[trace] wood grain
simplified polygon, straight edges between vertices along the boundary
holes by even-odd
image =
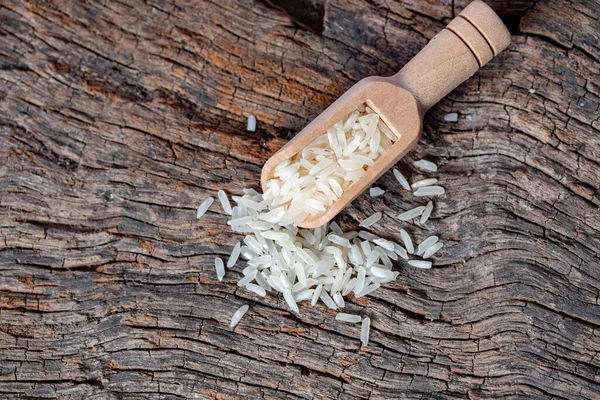
[[[7,398],[205,398],[350,399],[431,398],[594,399],[600,397],[600,306],[600,121],[599,3],[592,0],[540,0],[526,10],[509,48],[429,112],[420,145],[397,166],[417,179],[410,162],[422,157],[437,161],[446,195],[438,200],[430,223],[406,227],[418,240],[437,232],[446,244],[432,271],[401,268],[399,279],[363,299],[347,299],[348,311],[372,318],[370,346],[359,347],[359,327],[334,322],[334,313],[322,307],[301,307],[301,316],[292,316],[281,297],[259,298],[235,285],[242,265],[228,271],[224,282],[216,281],[212,259],[227,254],[239,237],[225,228],[226,217],[216,203],[200,222],[194,218],[198,203],[221,188],[234,194],[258,185],[261,166],[273,153],[361,77],[394,74],[456,13],[451,1],[327,1],[321,35],[298,28],[286,14],[258,1],[145,2],[121,0],[106,2],[1,2],[0,7],[0,322],[0,396]],[[398,213],[420,203],[399,189],[390,173],[377,182],[388,192],[375,200],[361,195],[339,218],[346,229],[377,209],[385,212],[376,232],[398,240]],[[227,326],[232,313],[245,302],[251,308],[233,333]],[[245,132],[246,116],[257,115],[258,131]],[[458,123],[443,121],[447,112],[458,112]]]

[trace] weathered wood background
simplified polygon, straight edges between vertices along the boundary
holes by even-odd
[[[239,237],[226,228],[226,217],[216,203],[202,221],[194,219],[198,203],[221,188],[234,195],[258,184],[262,162],[357,80],[373,74],[392,75],[467,4],[467,0],[351,1],[306,1],[316,8],[300,14],[298,22],[273,4],[259,1],[36,1],[0,0],[0,396],[4,398],[309,398],[322,399],[459,398],[600,399],[600,4],[595,0],[494,2],[508,16],[514,36],[508,49],[429,112],[421,144],[398,167],[409,174],[411,161],[423,156],[439,162],[441,182],[447,190],[426,227],[412,225],[407,228],[418,239],[438,232],[446,245],[430,271],[401,268],[399,280],[362,299],[348,299],[348,310],[373,318],[370,345],[360,348],[358,326],[336,323],[332,310],[302,306],[300,316],[292,316],[281,297],[261,298],[235,286],[241,267],[228,271],[225,282],[216,281],[212,259],[227,255]],[[418,204],[387,173],[377,184],[389,191],[381,198],[360,197],[339,218],[347,229],[376,209],[386,213],[376,232],[398,240],[398,212]],[[234,333],[227,327],[233,311],[246,302],[252,306]],[[256,133],[245,132],[246,117],[252,112],[259,121]],[[457,124],[442,120],[448,111],[460,114]]]

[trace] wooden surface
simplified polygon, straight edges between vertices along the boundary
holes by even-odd
[[[371,74],[392,75],[469,1],[327,1],[323,6],[322,32],[302,29],[283,11],[257,1],[136,2],[130,1],[16,2],[0,1],[0,379],[1,398],[298,398],[333,399],[448,398],[591,399],[600,397],[600,190],[600,4],[593,0],[520,2],[509,12],[514,32],[511,46],[429,112],[420,145],[397,166],[409,174],[411,161],[424,156],[437,162],[447,195],[439,199],[428,227],[406,227],[418,239],[437,232],[446,244],[432,271],[400,268],[399,280],[362,299],[347,299],[348,311],[372,317],[371,343],[361,349],[358,326],[336,323],[331,310],[301,306],[301,316],[292,316],[281,298],[270,296],[263,300],[235,286],[241,266],[227,273],[225,283],[215,281],[213,258],[227,253],[239,238],[225,227],[226,218],[216,203],[202,221],[194,219],[198,203],[221,188],[238,195],[243,187],[258,187],[261,163],[356,81]],[[376,200],[361,195],[340,217],[343,227],[353,228],[362,217],[380,209],[385,215],[375,231],[396,240],[401,225],[394,216],[417,203],[387,173],[377,183],[388,192]],[[233,311],[246,302],[251,308],[234,332],[227,327]],[[249,112],[259,120],[255,134],[244,130]],[[443,121],[447,112],[458,112],[458,123]],[[517,8],[525,14],[515,21]]]

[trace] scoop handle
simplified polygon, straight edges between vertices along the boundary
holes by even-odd
[[[460,84],[470,77],[481,67],[507,47],[510,42],[510,33],[499,17],[490,7],[480,0],[476,0],[471,3],[439,33],[410,61],[395,75],[390,79],[396,84],[410,91],[416,98],[422,114]]]

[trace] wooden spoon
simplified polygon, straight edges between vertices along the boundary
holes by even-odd
[[[273,169],[286,159],[295,155],[337,122],[355,110],[360,104],[365,103],[375,111],[399,139],[367,169],[360,179],[352,183],[334,203],[321,213],[308,217],[299,225],[304,228],[318,227],[328,222],[408,152],[417,142],[422,132],[422,121],[426,111],[508,46],[510,42],[510,34],[504,24],[491,8],[481,1],[476,0],[471,3],[439,33],[410,61],[396,74],[390,77],[368,77],[361,80],[345,93],[267,161],[263,167],[261,175],[262,189],[266,191],[265,183],[273,177]]]

